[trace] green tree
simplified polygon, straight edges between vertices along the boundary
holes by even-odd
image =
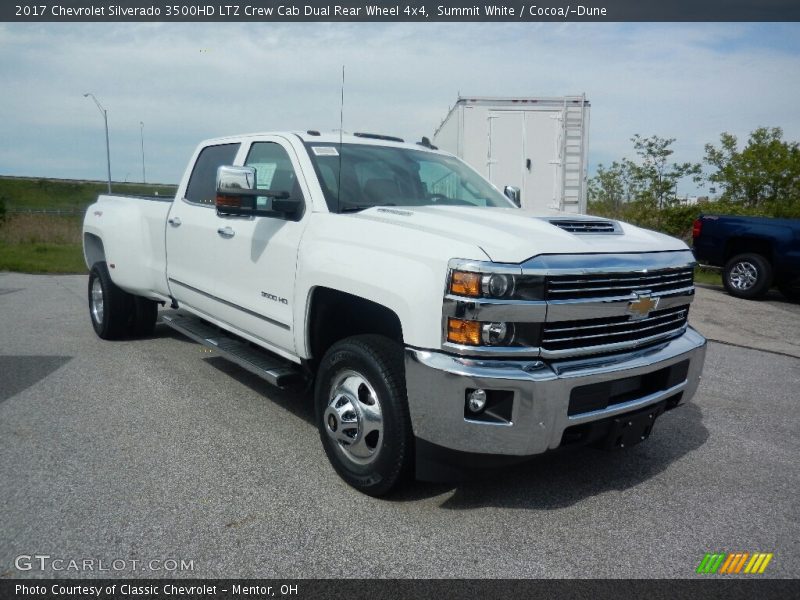
[[[5,196],[0,196],[0,223],[4,222],[6,218],[6,200]]]
[[[678,182],[687,177],[691,177],[694,183],[702,182],[702,169],[700,164],[687,162],[679,163],[671,163],[670,159],[674,152],[671,147],[676,138],[661,138],[654,135],[646,139],[637,134],[631,139],[635,151],[639,158],[639,163],[635,165],[633,176],[637,182],[641,194],[640,198],[649,200],[659,208],[672,204],[676,200]]]
[[[645,138],[637,133],[631,140],[637,157],[635,161],[624,158],[619,162],[615,161],[609,168],[599,165],[597,175],[589,181],[588,193],[590,202],[598,203],[618,213],[624,203],[638,202],[645,206],[660,208],[674,203],[678,182],[687,177],[699,184],[702,180],[702,172],[700,163],[675,163],[669,161],[674,152],[671,147],[676,139],[653,136]]]
[[[601,204],[612,214],[618,214],[623,203],[630,201],[629,174],[624,159],[622,163],[615,161],[607,169],[603,164],[598,165],[597,174],[588,181],[587,193],[589,202]]]
[[[751,133],[744,148],[740,150],[736,136],[729,133],[721,133],[719,148],[709,143],[705,147],[705,162],[717,170],[708,177],[710,181],[722,187],[721,200],[755,209],[761,209],[777,216],[795,214],[800,206],[800,148],[797,142],[784,142],[782,129],[777,127],[769,128],[761,127]]]

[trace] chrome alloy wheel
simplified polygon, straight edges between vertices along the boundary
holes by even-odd
[[[383,418],[380,401],[374,389],[363,376],[353,370],[344,370],[333,379],[328,396],[328,405],[323,415],[325,431],[335,443],[339,451],[350,461],[359,465],[366,465],[374,461],[379,453],[383,435]]]
[[[750,289],[755,285],[758,279],[758,269],[752,262],[745,260],[735,264],[731,269],[729,273],[729,282],[732,287],[738,290],[743,291]]]
[[[99,278],[95,278],[92,284],[91,295],[91,306],[90,306],[92,317],[97,324],[102,324],[104,313],[104,304],[103,289]]]

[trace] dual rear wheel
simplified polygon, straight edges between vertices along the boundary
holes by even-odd
[[[157,302],[130,294],[119,288],[112,280],[106,262],[97,262],[92,268],[89,275],[88,292],[89,309],[91,321],[96,334],[103,339],[110,340],[132,337],[142,337],[152,334],[156,323],[158,306]]]

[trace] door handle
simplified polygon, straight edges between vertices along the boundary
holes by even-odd
[[[529,172],[531,171],[532,163],[530,158],[529,158],[527,159],[526,160],[526,167]]]
[[[168,219],[168,223],[174,227],[179,227],[182,223],[180,218],[178,217],[172,217]]]
[[[217,232],[221,237],[228,238],[232,238],[235,234],[234,230],[229,226],[224,227],[218,228]]]

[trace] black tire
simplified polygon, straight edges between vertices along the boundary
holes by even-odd
[[[373,496],[382,496],[395,489],[412,475],[414,460],[414,445],[406,392],[402,345],[380,335],[361,335],[345,339],[333,345],[322,359],[316,379],[315,394],[316,419],[323,447],[329,460],[336,471],[349,485],[366,494]]]
[[[134,302],[132,319],[129,325],[129,335],[136,337],[147,337],[153,335],[158,314],[158,302],[143,297],[133,296],[133,302]]]
[[[765,295],[772,282],[772,266],[764,256],[754,253],[744,253],[735,256],[728,261],[723,270],[723,284],[728,293],[736,297],[748,299],[756,299]]]
[[[785,282],[779,283],[777,287],[787,300],[794,302],[800,302],[800,281],[796,281],[792,282]]]
[[[120,339],[126,336],[129,330],[129,325],[133,317],[134,307],[133,296],[117,287],[111,279],[107,266],[105,262],[97,262],[90,271],[88,286],[88,296],[90,317],[94,330],[100,338],[108,340]],[[95,295],[100,292],[100,296]]]

